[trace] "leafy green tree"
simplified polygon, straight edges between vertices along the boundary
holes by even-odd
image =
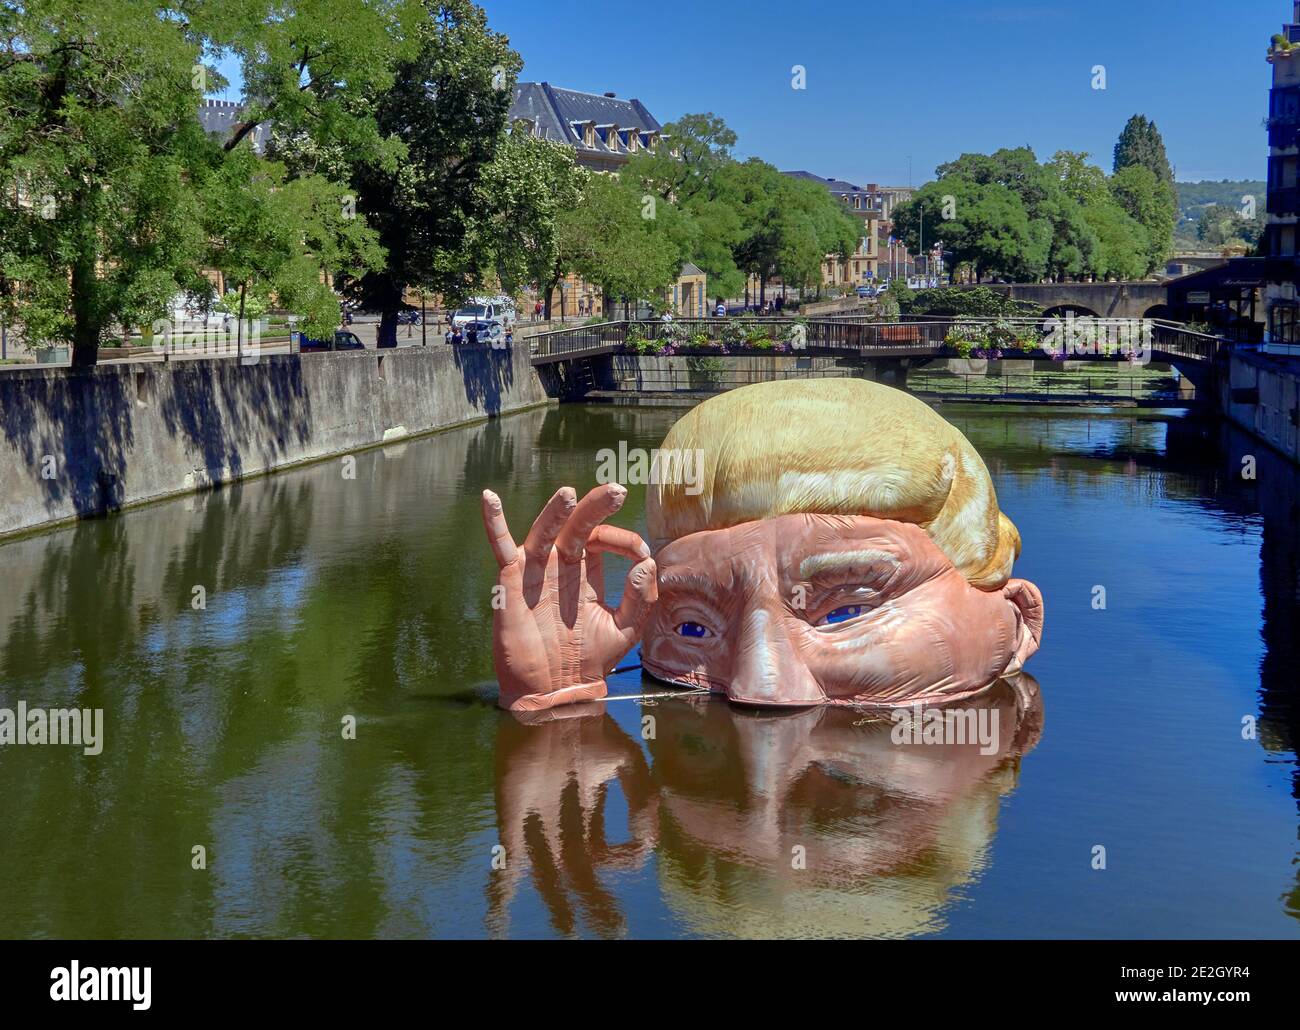
[[[317,174],[286,179],[284,165],[256,157],[247,146],[233,151],[209,176],[202,189],[207,247],[204,266],[222,271],[229,290],[237,295],[233,303],[227,298],[225,307],[238,317],[241,335],[250,295],[262,302],[271,300],[303,317],[302,329],[310,336],[324,337],[338,325],[339,300],[326,281],[322,270],[347,267],[380,268],[384,257],[373,230],[362,220],[349,216],[343,186]]]
[[[242,118],[222,144],[226,151],[233,151],[261,124],[271,122],[285,132],[307,131],[317,142],[342,144],[353,152],[376,157],[382,152],[395,159],[401,152],[392,139],[385,139],[365,99],[390,87],[397,61],[411,59],[418,50],[419,27],[438,6],[427,7],[418,0],[195,0],[182,6],[189,14],[188,29],[212,49],[238,61],[243,82]],[[108,0],[114,4],[136,0]]]
[[[1122,280],[1138,278],[1145,273],[1150,245],[1144,229],[1114,202],[1084,208],[1084,217],[1098,240],[1091,263],[1093,273],[1102,279],[1113,278]]]
[[[491,255],[491,271],[506,292],[514,294],[526,284],[535,283],[544,286],[547,297],[566,270],[560,267],[559,219],[577,206],[590,173],[576,166],[573,148],[521,132],[510,132],[502,142],[493,161],[485,168],[479,185],[486,213],[474,230],[475,246]]]
[[[495,264],[490,234],[476,231],[499,205],[482,183],[505,139],[507,115],[521,61],[504,36],[489,28],[484,10],[468,0],[425,0],[425,13],[413,30],[413,52],[396,63],[390,85],[365,101],[384,146],[338,157],[349,161],[350,184],[356,195],[356,209],[376,230],[387,257],[384,268],[340,280],[343,290],[367,309],[379,312],[378,346],[396,346],[397,318],[407,289],[416,286],[459,302],[481,287]],[[393,161],[393,143],[401,145],[402,161]]]
[[[1210,246],[1219,247],[1240,243],[1252,245],[1258,241],[1263,227],[1263,216],[1252,219],[1245,219],[1237,208],[1222,204],[1213,204],[1204,210],[1197,223],[1197,238]]]
[[[913,254],[941,239],[952,266],[969,265],[977,280],[986,276],[1038,279],[1046,268],[1046,233],[1033,233],[1023,200],[1010,188],[999,182],[980,183],[961,175],[952,174],[921,187],[910,201],[894,210],[895,233]],[[943,218],[946,209],[954,217]]]
[[[26,5],[5,4],[0,16],[0,179],[9,185],[0,204],[0,299],[10,320],[23,322],[28,339],[70,342],[74,367],[95,363],[97,347],[113,327],[154,320],[178,290],[199,288],[197,265],[203,244],[201,210],[187,184],[208,158],[209,145],[196,118],[199,96],[190,83],[200,50],[177,19],[159,18],[156,6],[134,3],[86,5],[74,0],[40,0]]]
[[[661,199],[687,206],[698,197],[709,195],[713,187],[713,179],[718,170],[731,161],[731,150],[737,140],[736,135],[721,118],[711,113],[684,115],[675,122],[664,125],[663,143],[652,151],[641,153],[630,160],[622,173],[636,180]]]
[[[1125,212],[1143,227],[1148,244],[1143,275],[1161,266],[1172,251],[1173,231],[1177,216],[1176,196],[1171,186],[1158,178],[1146,165],[1130,164],[1116,171],[1110,180],[1110,189],[1115,200]]]
[[[821,285],[821,267],[827,256],[833,256],[841,262],[847,261],[858,247],[865,226],[849,213],[843,202],[816,183],[777,174],[779,180],[777,193],[781,213],[776,223],[778,232],[775,268],[783,280],[804,287]]]
[[[1065,194],[1079,204],[1084,205],[1103,203],[1111,199],[1104,170],[1088,161],[1090,155],[1086,152],[1076,152],[1061,150],[1056,153],[1048,164],[1049,172],[1055,176]]]
[[[616,298],[625,302],[658,296],[675,281],[680,272],[682,256],[679,227],[669,225],[675,214],[672,205],[656,203],[652,208],[644,202],[637,184],[610,176],[592,175],[587,180],[579,204],[559,215],[558,240],[562,266],[601,288],[605,298],[604,309],[608,315]]]
[[[35,0],[0,8],[0,178],[17,186],[0,205],[0,303],[31,339],[67,340],[76,367],[94,364],[99,346],[114,328],[146,324],[163,314],[178,291],[201,295],[209,287],[200,272],[214,253],[212,234],[231,240],[236,229],[267,218],[297,243],[293,253],[270,247],[250,282],[278,297],[304,296],[305,261],[336,260],[358,252],[339,241],[358,237],[365,225],[344,227],[336,239],[325,241],[317,218],[289,227],[282,220],[308,212],[303,196],[321,198],[320,181],[270,202],[260,187],[221,189],[223,172],[247,171],[248,137],[261,119],[272,115],[282,130],[358,144],[377,144],[372,121],[357,108],[358,90],[385,80],[391,55],[401,49],[401,26],[413,9],[409,0],[307,0],[274,4],[267,0],[194,0],[173,8],[134,0],[85,4],[75,0]],[[208,53],[233,54],[242,64],[249,98],[247,121],[224,141],[208,139],[197,118],[202,95],[222,82],[201,60]],[[323,296],[311,290],[309,318],[323,309]],[[318,286],[323,268],[316,264],[310,277]]]
[[[726,172],[735,163],[730,153],[737,137],[718,116],[708,113],[686,115],[664,127],[664,140],[656,149],[634,155],[621,172],[621,178],[637,184],[645,197],[654,197],[658,204],[669,203],[682,218],[678,225],[684,247],[683,260],[692,261],[708,275],[710,286],[719,295],[730,296],[744,288],[744,276],[735,263],[734,250],[742,234],[742,211]]]

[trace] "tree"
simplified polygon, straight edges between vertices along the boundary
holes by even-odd
[[[476,246],[491,255],[491,270],[507,293],[516,293],[524,284],[535,283],[544,287],[548,302],[551,291],[567,269],[561,268],[560,218],[578,205],[589,174],[575,164],[573,148],[521,132],[512,132],[507,134],[494,159],[484,170],[479,186],[486,214],[475,228]]]
[[[272,299],[303,317],[302,329],[310,336],[324,337],[337,326],[339,311],[338,300],[321,271],[346,267],[381,268],[384,256],[373,231],[363,220],[349,217],[342,195],[344,187],[318,174],[286,179],[284,165],[256,157],[248,147],[239,147],[211,173],[203,184],[207,248],[204,266],[223,272],[227,288],[238,295],[233,304],[227,298],[226,307],[238,315],[240,345],[249,296],[263,303]]]
[[[1057,179],[1066,195],[1081,205],[1103,203],[1110,199],[1106,176],[1101,168],[1088,162],[1089,152],[1057,151],[1047,168]]]
[[[1092,271],[1101,278],[1132,279],[1140,277],[1145,272],[1150,244],[1142,227],[1114,202],[1084,208],[1083,216],[1098,240],[1092,261]]]
[[[113,326],[155,319],[178,289],[198,287],[197,260],[202,248],[201,211],[186,183],[208,158],[208,143],[196,118],[198,97],[190,82],[200,51],[179,21],[158,17],[155,6],[132,3],[85,5],[71,0],[4,6],[0,57],[0,179],[9,184],[0,211],[0,298],[9,318],[23,322],[28,339],[55,339],[70,342],[74,367],[94,364],[98,345]]]
[[[821,268],[828,255],[844,263],[858,247],[864,226],[848,212],[843,202],[818,183],[786,176],[772,169],[776,176],[774,191],[780,211],[776,220],[775,261],[772,270],[780,274],[783,281],[805,287],[822,285]],[[760,274],[763,288],[770,272]]]
[[[1197,238],[1210,246],[1221,247],[1241,243],[1254,244],[1259,238],[1263,225],[1263,216],[1252,219],[1245,219],[1236,207],[1223,204],[1212,204],[1204,210],[1197,223]]]
[[[726,173],[735,163],[730,154],[737,135],[712,113],[688,114],[664,127],[663,142],[653,150],[633,155],[620,174],[622,178],[641,187],[643,197],[654,197],[657,209],[663,203],[671,204],[682,217],[678,227],[691,244],[682,256],[699,266],[708,276],[710,285],[718,295],[731,296],[744,288],[744,276],[735,263],[734,250],[742,234],[741,213]]]
[[[419,287],[459,302],[481,287],[494,262],[488,236],[474,230],[489,218],[495,202],[481,181],[503,143],[508,110],[521,61],[504,36],[488,28],[485,12],[469,0],[425,0],[426,14],[413,29],[413,52],[394,67],[391,85],[366,100],[380,139],[400,144],[405,156],[398,163],[389,147],[361,152],[351,164],[350,175],[357,211],[375,228],[388,257],[383,269],[341,281],[344,291],[367,309],[379,311],[378,346],[395,347],[398,316],[407,287]]]
[[[711,113],[685,115],[677,121],[664,126],[661,145],[652,150],[633,157],[624,171],[660,198],[687,205],[698,196],[709,193],[715,173],[731,160],[731,149],[737,141],[736,135],[721,118]]]
[[[257,223],[263,190],[217,189],[223,171],[247,170],[248,137],[261,119],[272,114],[282,130],[355,143],[377,143],[356,103],[358,90],[385,81],[390,55],[401,49],[400,27],[409,15],[411,0],[302,0],[286,3],[267,0],[196,0],[174,7],[124,0],[87,5],[76,0],[37,0],[0,10],[0,179],[17,185],[0,207],[0,302],[32,339],[62,339],[71,343],[74,368],[92,364],[112,328],[148,323],[162,314],[178,292],[205,293],[209,287],[200,272],[213,253],[211,233],[233,239],[233,225]],[[301,293],[305,257],[342,259],[352,249],[324,241],[316,217],[292,227],[282,220],[310,209],[287,196],[275,206],[274,222],[298,243],[292,255],[270,248],[254,278],[279,292]],[[232,53],[244,66],[247,120],[224,142],[207,138],[198,119],[199,102],[221,79],[201,62],[205,53]],[[358,239],[364,225],[348,227],[341,235]],[[272,254],[285,260],[282,269],[270,266]],[[320,199],[319,180],[306,191]],[[313,313],[322,298],[313,290]]]
[[[1151,272],[1162,264],[1172,251],[1173,231],[1177,215],[1177,198],[1169,184],[1159,179],[1150,168],[1142,164],[1129,164],[1117,170],[1110,180],[1111,193],[1120,207],[1144,229],[1147,241],[1143,274]]]
[[[1174,175],[1167,156],[1162,138],[1154,122],[1149,120],[1143,115],[1135,114],[1128,120],[1115,145],[1113,156],[1113,172],[1118,174],[1122,169],[1135,165],[1145,167],[1153,173],[1158,181],[1166,184],[1170,190],[1174,191]]]
[[[601,174],[588,177],[581,199],[575,207],[562,213],[557,224],[562,270],[574,272],[602,289],[607,314],[615,297],[630,300],[658,296],[678,278],[682,258],[680,244],[671,227],[660,224],[660,219],[672,220],[672,205],[655,205],[651,218],[636,184]]]
[[[1031,230],[1029,218],[1022,199],[1007,186],[996,182],[980,183],[956,174],[927,184],[915,193],[911,200],[894,210],[895,235],[914,253],[920,253],[925,241],[942,240],[953,266],[969,265],[977,280],[986,276],[1038,279],[1046,266],[1046,242],[1041,233],[1037,238]],[[953,218],[943,219],[945,209],[953,214]]]
[[[383,92],[392,82],[397,61],[411,58],[417,50],[420,24],[427,19],[426,8],[417,0],[201,0],[192,6],[191,27],[210,47],[236,59],[241,69],[243,100],[240,121],[222,144],[226,152],[236,149],[259,125],[270,121],[283,130],[308,131],[316,141],[342,143],[353,151],[373,155],[387,146],[393,155],[392,142],[384,140],[370,109],[361,99]]]

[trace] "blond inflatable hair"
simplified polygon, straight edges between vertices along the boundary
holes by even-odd
[[[988,469],[965,436],[923,402],[900,391],[861,379],[795,380],[757,384],[715,396],[693,409],[672,427],[662,445],[664,451],[700,451],[702,458],[701,478],[695,483],[660,483],[647,487],[647,523],[654,550],[685,535],[780,515],[798,513],[866,515],[920,525],[972,585],[989,591],[1005,585],[1021,546],[1015,525],[1001,513]]]

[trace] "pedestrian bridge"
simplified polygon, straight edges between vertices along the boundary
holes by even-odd
[[[758,356],[782,353],[817,355],[849,355],[872,358],[955,357],[964,355],[948,339],[955,326],[995,324],[1042,334],[1043,346],[1016,353],[1003,347],[1003,356],[1034,358],[1066,357],[1070,360],[1120,360],[1125,358],[1123,340],[1126,332],[1134,333],[1138,348],[1149,350],[1149,360],[1171,363],[1211,363],[1233,345],[1229,341],[1191,331],[1177,323],[1154,320],[1140,321],[1110,320],[1097,323],[1099,335],[1110,331],[1113,343],[1077,341],[1071,346],[1063,339],[1069,321],[1049,322],[1037,319],[1002,319],[946,318],[879,321],[860,316],[805,319],[763,318],[681,320],[674,323],[617,321],[548,332],[530,338],[534,367],[608,354],[633,353],[696,356]],[[738,325],[752,333],[745,342],[728,341],[728,327]],[[664,343],[670,331],[691,341],[685,345]],[[791,338],[799,324],[805,328],[801,338]],[[1060,350],[1052,351],[1053,339],[1062,340]],[[1051,337],[1052,328],[1061,334]]]
[[[1078,320],[937,318],[878,321],[860,315],[806,319],[760,318],[679,320],[672,323],[618,321],[548,332],[531,338],[531,360],[554,395],[579,396],[597,387],[613,356],[742,358],[781,355],[812,358],[836,357],[851,365],[870,366],[880,380],[905,386],[908,370],[941,358],[1016,358],[1034,360],[1124,362],[1135,352],[1140,361],[1172,365],[1204,398],[1214,381],[1217,360],[1233,347],[1231,342],[1189,330],[1177,323],[1148,320]],[[1038,346],[960,345],[963,328],[977,327],[987,330],[992,323],[1022,339],[1038,340]]]

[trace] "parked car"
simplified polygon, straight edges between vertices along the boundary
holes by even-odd
[[[354,333],[344,330],[336,330],[330,340],[324,340],[308,338],[302,332],[294,332],[293,337],[298,344],[300,353],[308,353],[328,351],[365,350],[364,345]]]
[[[860,298],[869,298],[875,296],[876,291],[873,287],[866,285],[859,285],[855,291],[856,295]]]
[[[464,327],[469,323],[475,321],[497,321],[506,329],[515,322],[515,313],[513,305],[508,298],[497,297],[495,298],[476,298],[469,304],[455,311],[451,318],[452,325]]]

